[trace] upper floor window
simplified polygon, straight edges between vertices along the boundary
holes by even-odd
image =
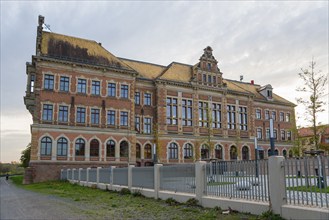
[[[276,112],[274,111],[272,111],[272,118],[275,122],[276,120]]]
[[[192,100],[183,99],[182,102],[182,112],[183,126],[192,126]]]
[[[94,95],[100,95],[100,81],[94,81],[93,79],[92,84],[92,90],[91,94]]]
[[[283,130],[281,130],[281,140],[284,141],[285,139],[285,131]]]
[[[69,90],[69,77],[63,76],[61,76],[60,79],[60,91],[64,92],[68,92]]]
[[[138,132],[140,132],[140,118],[141,117],[137,116],[135,118],[135,130]]]
[[[208,75],[208,82],[209,84],[212,83],[212,76],[210,75]]]
[[[107,113],[107,124],[110,125],[115,125],[115,111],[113,110],[108,110]]]
[[[135,92],[135,103],[136,105],[140,105],[140,92]]]
[[[128,85],[121,85],[121,98],[128,98],[128,89],[129,91]]]
[[[272,91],[271,90],[267,90],[267,97],[272,98]]]
[[[212,104],[212,127],[215,128],[221,128],[221,105],[219,104],[214,104],[216,103]]]
[[[207,80],[207,75],[205,74],[203,74],[203,82],[205,82],[206,84]]]
[[[150,106],[151,104],[151,94],[149,93],[145,93],[144,96],[144,105],[146,105]]]
[[[216,81],[216,76],[213,76],[213,84],[217,84],[216,83],[217,79]]]
[[[78,79],[78,83],[77,90],[78,93],[84,93],[85,95],[86,91],[86,79]]]
[[[289,140],[290,142],[291,138],[291,131],[287,131],[286,136],[287,134],[287,140]]]
[[[207,63],[207,67],[210,72],[212,65],[211,67],[211,63]]]
[[[57,142],[57,156],[67,156],[68,144],[68,142],[66,138],[61,137]]]
[[[60,122],[68,122],[68,106],[64,106],[60,105],[59,107],[59,111],[58,120]]]
[[[227,115],[228,129],[236,129],[236,110],[235,106],[231,105],[227,105]]]
[[[247,130],[247,108],[245,107],[239,107],[239,116],[240,130]]]
[[[273,137],[276,141],[277,139],[277,130],[275,128],[273,131]]]
[[[202,102],[200,101],[198,105],[199,121],[199,126],[202,127],[208,127],[208,103],[206,102]]]
[[[99,118],[100,114],[100,110],[98,109],[93,109],[92,107],[91,112],[91,124],[99,124],[99,120],[100,116]]]
[[[279,112],[280,116],[279,115],[280,119],[281,122],[284,121],[284,112],[280,112],[280,114]]]
[[[108,96],[115,97],[116,95],[116,84],[114,83],[108,83]]]
[[[286,122],[290,122],[290,113],[286,113]]]
[[[261,109],[256,109],[256,119],[261,119]]]
[[[269,140],[270,138],[270,129],[266,129],[266,139]]]
[[[84,156],[85,154],[85,141],[81,138],[80,138],[76,140],[75,145],[75,155],[78,156]]]
[[[40,152],[41,156],[50,156],[52,151],[52,142],[51,138],[47,137],[43,137],[45,138],[42,138],[41,143],[41,147]]]
[[[30,82],[30,92],[33,93],[34,91],[35,79],[35,75],[31,75]]]
[[[123,111],[121,112],[120,113],[120,125],[123,126],[128,126],[128,112]]]
[[[44,79],[44,89],[51,90],[55,89],[54,88],[54,75],[45,74]]]
[[[86,108],[82,107],[77,107],[76,122],[79,123],[85,123],[85,120]]]
[[[178,159],[178,148],[177,144],[172,142],[171,144],[170,142],[169,149],[169,153],[168,151],[169,155],[168,154],[169,158],[170,159]]]
[[[53,117],[52,119],[53,115],[53,105],[51,104],[44,104],[43,107],[43,111],[42,120],[47,121],[52,121]]]
[[[262,129],[261,128],[257,128],[256,131],[257,135],[256,133],[257,137],[257,139],[261,140],[262,138]]]
[[[270,115],[269,110],[265,110],[265,119],[268,120],[270,119]]]
[[[151,118],[146,118],[145,116],[144,121],[144,133],[146,134],[150,134],[151,132]]]
[[[167,124],[174,125],[178,124],[177,123],[177,117],[178,113],[177,112],[177,98],[175,98],[167,97],[167,108],[166,110]]]

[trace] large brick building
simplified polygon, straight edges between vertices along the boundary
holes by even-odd
[[[291,147],[292,134],[290,130],[294,125],[294,104],[273,93],[271,85],[260,86],[255,84],[225,79],[219,68],[211,47],[206,47],[198,62],[194,65],[183,64],[175,62],[165,66],[116,57],[105,49],[97,42],[44,31],[42,27],[45,19],[40,15],[37,31],[36,54],[32,58],[32,62],[26,64],[28,81],[24,101],[33,118],[31,129],[31,165],[34,175],[34,181],[57,178],[62,167],[82,167],[136,164],[140,166],[150,165],[155,161],[166,164],[173,163],[190,163],[196,160],[207,160],[215,158],[221,160],[246,160],[255,158],[254,136],[258,137],[259,145],[265,150],[260,152],[260,158],[267,158],[269,146],[269,118],[275,119],[276,153],[280,155],[287,155]]]

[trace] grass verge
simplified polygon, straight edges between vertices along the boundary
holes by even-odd
[[[323,188],[319,188],[316,186],[308,186],[310,187],[304,186],[300,186],[296,187],[287,187],[287,190],[292,190],[306,192],[316,192],[329,193],[329,187]]]
[[[137,195],[133,193],[128,194],[111,191],[104,191],[81,186],[67,182],[59,181],[52,181],[27,185],[22,185],[22,176],[15,176],[10,179],[18,186],[25,189],[45,194],[58,196],[69,200],[78,207],[84,207],[80,210],[87,216],[89,216],[93,219],[102,219],[106,218],[115,219],[210,219],[236,220],[245,219],[255,220],[262,219],[268,219],[261,216],[256,216],[248,214],[233,212],[228,215],[223,215],[221,208],[215,208],[211,209],[207,208],[203,208],[197,205],[197,201],[190,201],[186,203],[179,203],[171,201],[156,200]]]

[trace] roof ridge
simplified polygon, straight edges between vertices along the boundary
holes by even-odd
[[[63,34],[60,34],[55,32],[51,32],[43,31],[42,35],[43,34],[45,33],[49,34],[53,34],[63,36],[77,39],[86,41],[93,42],[99,44],[100,42],[95,41],[97,40],[92,40],[79,37],[72,36]]]
[[[166,68],[168,66],[152,63],[144,61],[140,61],[127,58],[119,57],[117,57],[118,59],[123,60],[131,61],[145,64],[149,64],[152,65]]]

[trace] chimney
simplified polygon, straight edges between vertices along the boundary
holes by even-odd
[[[251,85],[254,85],[254,80],[251,80]]]

